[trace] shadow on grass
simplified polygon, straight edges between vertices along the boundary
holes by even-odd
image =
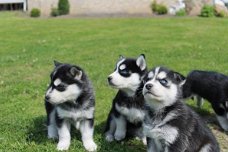
[[[32,123],[29,127],[27,132],[27,136],[26,141],[30,143],[33,142],[35,142],[37,144],[43,144],[50,141],[49,140],[47,137],[47,132],[46,121],[46,117],[44,116],[40,116],[35,118],[34,118]]]
[[[228,135],[228,132],[224,131],[220,126],[218,122],[215,114],[213,110],[213,113],[209,112],[208,110],[202,109],[199,108],[194,106],[188,105],[188,106],[201,116],[201,117],[210,127],[211,128],[222,133],[224,133]]]
[[[99,147],[98,151],[101,152],[116,152],[116,151],[120,152],[124,151],[129,152],[133,152],[146,151],[146,145],[145,147],[142,143],[142,141],[136,140],[133,138],[128,138],[123,141],[119,142],[115,141],[111,142],[107,142],[105,139],[104,132],[106,123],[105,121],[95,126],[95,135],[98,136],[98,139],[96,137],[96,141],[98,140],[99,142]]]
[[[94,136],[96,144],[97,143],[99,152],[114,152],[118,151],[120,152],[124,151],[135,152],[142,151],[146,151],[146,147],[141,143],[143,142],[136,140],[131,139],[133,138],[128,138],[122,142],[118,142],[114,141],[110,143],[105,140],[104,134],[105,122],[98,123],[100,124],[95,125]],[[52,140],[47,138],[47,134],[46,117],[44,116],[41,116],[34,118],[31,124],[28,128],[26,140],[29,143],[34,143],[38,145],[40,144],[45,145],[49,143],[57,144],[57,140]],[[79,141],[82,145],[80,131],[76,130],[72,125],[71,132],[71,137],[72,142]]]

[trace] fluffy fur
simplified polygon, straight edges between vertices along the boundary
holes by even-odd
[[[181,87],[184,82],[184,77],[178,73],[163,67],[156,67],[147,73],[144,79],[143,95],[146,102],[146,116],[143,125],[143,131],[147,138],[147,151],[150,152],[219,152],[219,147],[217,142],[215,138],[209,129],[206,125],[200,118],[197,114],[188,107],[181,101],[182,95]]]
[[[136,92],[140,85],[143,77],[146,71],[146,63],[144,55],[140,55],[137,59],[135,59],[120,57],[119,61],[117,62],[116,67],[113,73],[109,75],[108,80],[110,86],[119,90],[113,101],[112,108],[109,114],[106,126],[105,132],[106,140],[110,142],[114,140],[114,139],[118,141],[123,140],[127,135],[131,135],[136,136],[143,139],[142,128],[141,128],[144,117],[144,101],[141,95],[138,96]],[[145,137],[144,142],[145,144]]]
[[[226,131],[228,131],[228,77],[220,73],[215,72],[203,71],[194,70],[188,74],[187,79],[186,77],[186,82],[183,87],[183,94],[184,98],[186,98],[194,94],[195,94],[208,100],[211,104],[217,116],[219,122],[222,128]]]
[[[76,128],[80,130],[82,137],[82,141],[84,146],[86,150],[91,151],[95,151],[97,148],[97,146],[93,140],[94,122],[95,99],[93,91],[92,86],[86,75],[83,70],[79,67],[74,65],[66,64],[55,62],[55,67],[50,77],[51,78],[51,82],[47,90],[45,97],[45,106],[47,114],[48,138],[58,138],[59,140],[57,147],[58,150],[65,150],[69,149],[71,137],[70,132],[71,125],[75,126]]]

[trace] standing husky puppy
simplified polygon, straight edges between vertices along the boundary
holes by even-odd
[[[51,82],[47,90],[45,98],[45,105],[47,114],[48,126],[48,138],[59,138],[59,141],[57,147],[58,150],[67,150],[69,147],[71,138],[70,133],[71,124],[75,126],[78,129],[80,129],[83,144],[86,150],[91,151],[95,151],[97,147],[93,140],[94,122],[94,118],[95,100],[91,84],[83,70],[79,67],[74,65],[66,64],[62,64],[55,61],[55,66],[54,71],[50,74]]]
[[[183,94],[184,98],[191,96],[193,94],[195,94],[208,100],[211,104],[216,114],[218,120],[222,128],[226,131],[228,131],[228,77],[222,74],[215,72],[201,71],[195,70],[191,72],[190,72],[186,78],[186,82],[183,87]]]
[[[184,82],[184,77],[178,73],[163,67],[157,67],[148,72],[144,79],[143,95],[146,102],[146,114],[143,126],[143,131],[147,137],[147,142],[148,152],[219,152],[219,147],[217,142],[215,138],[209,129],[199,117],[195,112],[188,107],[180,100],[182,96],[181,87]]]
[[[142,122],[144,118],[144,101],[142,95],[141,97],[136,95],[137,90],[141,84],[142,78],[146,72],[146,65],[145,56],[142,54],[136,59],[127,58],[121,57],[117,64],[114,72],[108,76],[108,80],[109,84],[113,87],[119,90],[115,98],[114,97],[112,108],[109,114],[106,127],[105,133],[107,141],[111,141],[115,140],[119,141],[125,138],[127,132],[138,137],[143,138],[142,130],[141,125],[142,127]]]

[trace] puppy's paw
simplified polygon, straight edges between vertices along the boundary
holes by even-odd
[[[105,141],[112,142],[114,140],[114,136],[111,134],[106,134],[105,139],[107,140]]]
[[[57,150],[61,151],[66,150],[68,150],[70,145],[70,143],[64,142],[59,142],[57,146]]]
[[[85,149],[90,152],[93,152],[97,150],[97,146],[94,141],[90,140],[91,141],[86,141],[84,144]]]
[[[48,129],[48,138],[51,139],[57,139],[58,137],[57,129],[56,129],[53,127],[49,126]]]
[[[114,136],[115,136],[115,140],[120,141],[124,139],[126,135],[124,132],[120,131],[116,132]]]
[[[145,145],[147,145],[147,141],[146,137],[143,137],[142,139],[143,145],[147,146]]]

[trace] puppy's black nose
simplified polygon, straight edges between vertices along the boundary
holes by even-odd
[[[147,90],[149,90],[154,86],[151,84],[146,84],[146,86],[145,86]]]
[[[51,98],[49,96],[45,96],[45,100],[47,101]]]
[[[108,78],[109,83],[112,79],[111,75],[109,78],[108,76]]]

